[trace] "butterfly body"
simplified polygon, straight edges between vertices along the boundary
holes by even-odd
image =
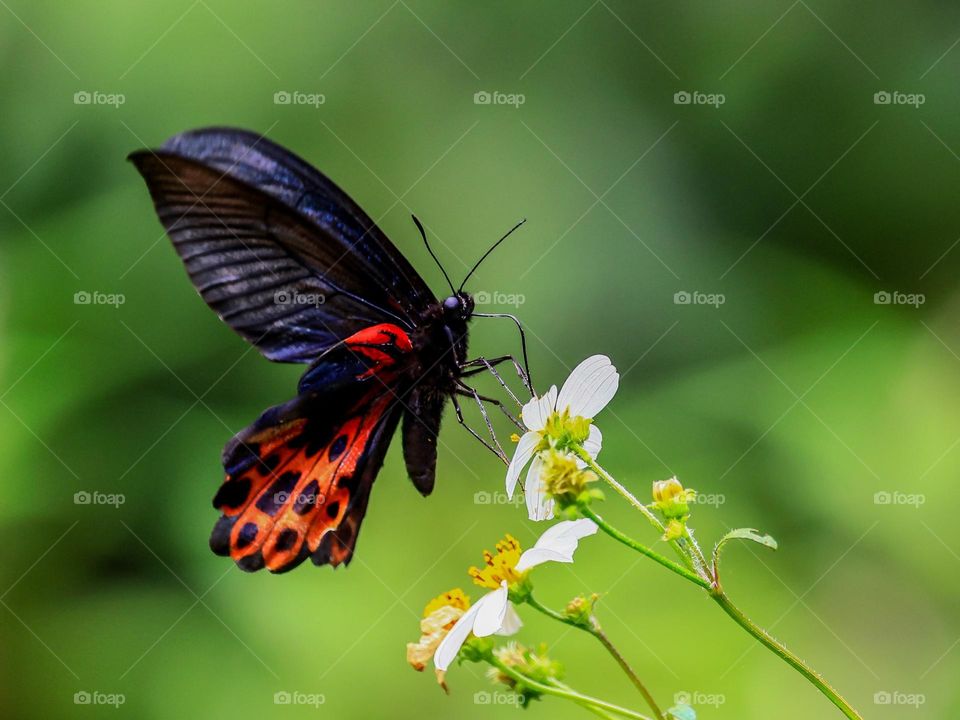
[[[439,302],[411,266],[368,216],[338,187],[299,157],[259,136],[242,130],[215,128],[186,132],[170,139],[160,150],[135,152],[130,157],[146,181],[159,217],[202,299],[231,327],[271,361],[308,363],[293,399],[269,409],[228,443],[221,455],[226,476],[213,502],[221,514],[209,541],[214,552],[232,557],[243,570],[287,571],[310,557],[314,563],[336,565],[350,561],[374,481],[396,428],[401,425],[405,464],[415,487],[425,496],[433,490],[437,456],[437,436],[446,400],[462,390],[469,322],[475,308],[471,296],[461,290]]]

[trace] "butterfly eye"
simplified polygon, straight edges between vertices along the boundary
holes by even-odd
[[[455,310],[459,309],[461,305],[461,301],[459,297],[454,295],[449,297],[444,300],[443,304],[444,310]]]

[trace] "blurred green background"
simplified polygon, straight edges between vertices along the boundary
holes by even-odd
[[[729,527],[754,526],[776,535],[782,549],[730,548],[724,585],[735,600],[835,683],[868,718],[955,718],[960,711],[959,531],[955,516],[960,452],[959,204],[960,8],[945,3],[693,2],[323,2],[233,3],[222,0],[33,2],[0,1],[0,233],[2,343],[0,555],[0,707],[8,718],[93,717],[512,717],[515,711],[474,665],[450,672],[450,698],[403,661],[425,601],[455,584],[469,590],[466,569],[506,531],[530,545],[541,529],[500,497],[504,469],[447,416],[436,492],[424,501],[406,480],[397,447],[387,456],[350,569],[304,567],[284,576],[246,575],[207,549],[222,444],[266,407],[291,396],[300,368],[268,364],[221,324],[195,295],[125,154],[189,128],[219,123],[252,128],[293,149],[335,179],[373,216],[440,294],[444,287],[408,217],[413,210],[425,221],[451,274],[457,277],[519,217],[530,222],[485,264],[468,289],[488,294],[487,310],[516,310],[529,327],[534,377],[543,389],[590,353],[609,353],[624,375],[620,393],[598,421],[606,437],[601,461],[638,493],[671,474],[719,501],[693,515],[700,539],[711,542]],[[788,667],[754,643],[693,587],[603,538],[583,542],[574,567],[544,567],[536,576],[540,597],[558,607],[578,592],[603,592],[599,617],[664,705],[686,692],[703,718],[831,718],[840,714]],[[526,614],[522,642],[546,642],[576,688],[640,709],[628,683],[587,639]],[[516,349],[516,334],[497,321],[474,322],[472,348],[490,354]],[[549,700],[529,708],[530,718],[581,717],[579,709]],[[607,516],[653,542],[637,516],[610,498]],[[275,705],[277,691],[322,695],[320,707]],[[123,694],[122,707],[75,704],[77,693]],[[123,495],[120,506],[75,503],[77,492]],[[123,294],[122,305],[75,303],[82,293]]]

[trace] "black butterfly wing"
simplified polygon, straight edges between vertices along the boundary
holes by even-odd
[[[349,196],[327,177],[297,155],[258,134],[245,130],[229,128],[207,128],[188,131],[173,137],[164,144],[164,150],[197,160],[258,188],[309,218],[346,252],[356,254],[364,259],[371,281],[387,289],[403,314],[414,321],[436,299],[417,272],[370,218]]]
[[[414,328],[423,309],[435,300],[421,278],[366,214],[329,180],[298,157],[265,139],[246,131],[213,129],[194,131],[173,137],[162,150],[134,152],[130,157],[147,182],[159,216],[199,293],[223,320],[271,360],[308,363],[326,349],[361,328],[384,322],[396,322]]]

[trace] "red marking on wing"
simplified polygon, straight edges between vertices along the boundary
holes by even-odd
[[[375,375],[380,375],[386,370],[395,366],[403,356],[412,352],[412,343],[405,331],[396,325],[386,323],[369,327],[359,331],[345,340],[346,346],[354,353],[363,357],[372,363],[367,371],[359,375],[357,379],[362,379]]]

